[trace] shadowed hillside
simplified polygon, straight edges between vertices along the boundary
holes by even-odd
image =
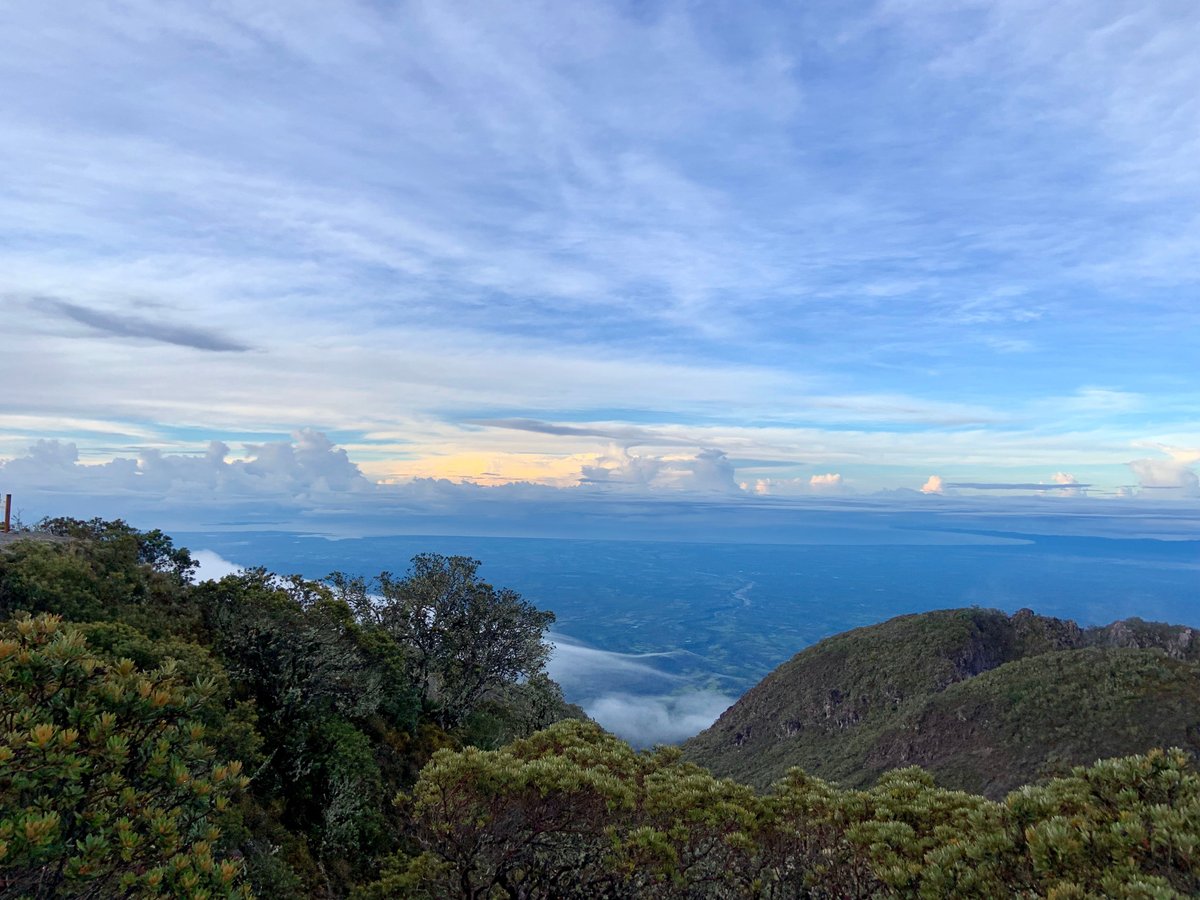
[[[964,609],[905,616],[827,639],[799,653],[746,694],[712,726],[685,745],[685,755],[719,773],[765,787],[794,765],[821,777],[856,786],[872,783],[888,768],[914,764],[927,768],[945,785],[998,796],[1019,785],[1104,756],[1139,752],[1161,744],[1200,748],[1200,644],[1191,628],[1128,620],[1100,628],[1081,628],[1075,622],[1039,616],[1025,609],[1012,616],[994,610]]]

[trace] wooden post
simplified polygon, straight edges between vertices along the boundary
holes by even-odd
[[[4,533],[10,532],[11,522],[11,512],[12,496],[10,493],[6,493],[4,497],[4,512],[3,529]]]

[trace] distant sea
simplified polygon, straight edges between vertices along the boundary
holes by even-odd
[[[797,651],[827,636],[903,614],[942,608],[980,606],[1012,612],[1023,607],[1090,626],[1132,616],[1200,627],[1200,541],[977,532],[937,544],[753,544],[614,541],[482,537],[406,536],[334,539],[277,532],[176,533],[177,544],[214,553],[236,566],[262,565],[274,571],[318,578],[335,571],[366,575],[403,572],[414,553],[464,554],[482,560],[481,575],[495,585],[513,588],[538,607],[555,611],[554,637],[559,648],[552,670],[571,699],[638,743],[678,739],[706,726],[726,705]]]

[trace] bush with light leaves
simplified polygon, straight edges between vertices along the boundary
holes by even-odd
[[[81,631],[52,615],[6,621],[0,630],[0,895],[7,897],[249,897],[238,859],[221,858],[222,824],[232,813],[231,801],[248,783],[238,762],[217,762],[199,718],[213,687],[203,680],[186,686],[171,661],[152,671],[140,671],[129,659],[106,663],[91,652]]]

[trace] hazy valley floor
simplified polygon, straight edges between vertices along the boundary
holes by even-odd
[[[899,529],[893,536],[863,535],[864,543],[734,544],[428,536],[369,537],[336,540],[277,532],[183,533],[176,540],[192,549],[210,551],[231,565],[261,564],[277,571],[319,577],[336,570],[369,575],[384,570],[403,572],[411,555],[425,551],[473,556],[483,561],[482,574],[494,583],[516,589],[532,602],[557,613],[558,652],[551,670],[569,697],[621,735],[638,743],[678,740],[696,733],[773,668],[821,638],[905,613],[978,605],[1012,612],[1022,607],[1089,625],[1132,617],[1200,626],[1200,542],[986,533],[942,533],[919,543]],[[222,561],[209,558],[208,572],[218,574]],[[852,541],[853,533],[833,539]]]

